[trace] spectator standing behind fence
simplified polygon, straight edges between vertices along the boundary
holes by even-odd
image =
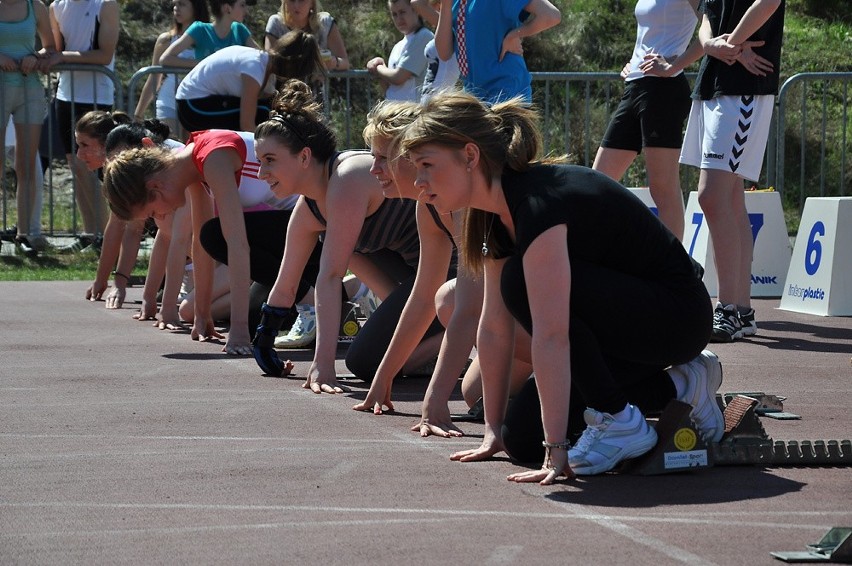
[[[366,65],[367,71],[379,80],[383,95],[387,100],[416,101],[420,99],[419,89],[423,82],[427,67],[425,48],[429,41],[434,38],[434,34],[425,27],[423,20],[415,11],[409,0],[388,0],[388,6],[394,25],[405,36],[395,44],[386,62],[383,57],[373,57]]]
[[[459,77],[458,61],[454,53],[449,59],[443,60],[439,57],[434,36],[427,44],[424,52],[427,62],[427,68],[421,88],[421,103],[425,101],[434,94],[441,91],[455,88]],[[433,28],[437,26],[441,3],[440,0],[411,0],[411,5],[420,17]]]
[[[40,0],[5,0],[0,15],[0,76],[0,137],[4,146],[0,158],[6,159],[6,125],[14,122],[15,140],[15,155],[17,223],[16,241],[26,250],[41,251],[47,248],[47,241],[41,233],[41,204],[40,192],[44,190],[39,182],[41,165],[38,155],[41,127],[46,111],[45,93],[40,74],[48,69],[49,55],[55,51],[48,10]],[[37,35],[41,39],[42,48],[37,53],[35,39]]]
[[[440,58],[446,61],[454,52],[457,57],[465,90],[488,102],[494,102],[520,96],[531,102],[531,77],[523,57],[522,39],[535,35],[558,24],[561,20],[561,12],[549,0],[441,0],[441,8],[436,35],[436,44]]]
[[[714,314],[712,341],[729,342],[757,332],[754,311],[751,307],[751,267],[753,255],[753,235],[745,203],[743,179],[757,181],[760,174],[774,106],[774,95],[778,92],[785,0],[756,0],[750,1],[716,0],[703,2],[700,8],[703,14],[699,37],[705,52],[693,92],[693,101],[681,155],[681,163],[700,167],[698,196],[713,242],[714,256],[718,277],[718,300]]]
[[[247,27],[242,23],[247,13],[247,0],[210,0],[210,8],[213,18],[213,22],[195,21],[186,30],[183,35],[166,48],[160,57],[160,65],[171,67],[191,68],[206,57],[219,50],[232,45],[240,45],[260,49]],[[194,47],[194,59],[180,56],[184,51]]]
[[[175,98],[175,94],[177,86],[175,74],[149,74],[142,90],[134,112],[134,119],[139,122],[143,121],[145,113],[156,93],[156,118],[169,126],[173,135],[177,133],[177,112]],[[161,34],[156,41],[152,57],[152,66],[160,65],[161,56],[168,46],[180,38],[188,26],[197,21],[206,23],[209,19],[209,13],[206,0],[172,0],[173,24],[170,30]],[[189,48],[176,55],[180,58],[194,58],[194,50]]]
[[[624,458],[640,455],[653,447],[657,438],[638,408],[628,402],[626,386],[642,382],[645,398],[662,408],[671,398],[681,398],[694,405],[693,417],[703,435],[717,442],[724,432],[724,420],[714,398],[723,376],[716,355],[702,351],[708,340],[711,311],[708,294],[683,246],[638,199],[616,182],[588,168],[536,160],[542,145],[535,113],[516,99],[490,107],[467,93],[449,93],[433,96],[403,135],[402,147],[416,167],[421,199],[443,212],[468,208],[460,247],[463,266],[484,274],[485,298],[476,341],[483,378],[486,429],[481,447],[452,454],[453,460],[472,461],[486,458],[507,447],[504,426],[515,319],[530,333],[533,367],[541,401],[540,409],[525,414],[525,420],[543,423],[545,455],[542,469],[508,476],[510,480],[549,483],[561,475],[591,475],[607,471]],[[574,448],[566,440],[573,382],[589,409],[584,412],[585,430]],[[509,411],[524,409],[513,401]],[[649,323],[656,331],[651,335],[646,329]],[[683,364],[665,371],[670,364]]]
[[[317,39],[326,70],[331,71],[343,71],[349,69],[350,64],[344,41],[339,29],[334,19],[329,13],[322,10],[319,0],[282,0],[279,13],[270,15],[266,25],[264,45],[266,50],[272,50],[276,40],[291,30],[300,30],[314,35]]]
[[[71,166],[75,182],[75,196],[82,217],[84,232],[93,235],[103,234],[108,209],[98,189],[96,176],[74,154],[74,127],[79,117],[87,112],[99,108],[111,108],[114,103],[114,85],[112,79],[104,73],[91,71],[61,71],[56,96],[56,108],[58,125],[68,162]],[[58,0],[50,5],[51,25],[56,46],[59,51],[51,58],[51,64],[62,63],[85,64],[103,66],[110,70],[114,70],[115,54],[119,31],[119,4],[114,0]]]
[[[317,76],[322,77],[324,70],[315,36],[299,30],[289,32],[277,40],[270,51],[261,50],[240,46],[227,47],[206,58],[193,68],[180,83],[176,96],[179,120],[184,128],[190,132],[208,129],[229,129],[243,131],[253,131],[256,125],[266,120],[269,115],[271,99],[275,92],[276,81],[280,78],[296,78],[307,80]]]
[[[620,74],[626,83],[621,101],[614,113],[596,156],[592,167],[619,181],[639,153],[644,151],[648,183],[660,219],[679,239],[683,239],[684,223],[683,196],[680,185],[679,158],[684,126],[690,110],[689,84],[682,70],[702,57],[703,49],[698,39],[689,44],[696,30],[698,0],[639,0],[634,9],[637,25],[637,36],[632,57]]]

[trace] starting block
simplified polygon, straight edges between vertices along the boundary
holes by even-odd
[[[691,405],[675,400],[669,402],[655,426],[658,437],[658,444],[645,455],[623,462],[619,472],[641,475],[656,475],[719,466],[759,465],[769,467],[800,466],[852,466],[852,440],[781,441],[770,438],[759,420],[757,410],[759,406],[768,405],[781,397],[761,395],[769,399],[764,401],[734,393],[724,408],[725,432],[719,443],[708,443],[703,440],[690,417]],[[722,408],[724,399],[717,394],[717,402]]]
[[[772,191],[745,191],[745,202],[752,229],[753,243],[753,255],[751,281],[751,297],[781,297],[784,287],[784,279],[790,265],[791,249],[779,193]],[[698,193],[694,191],[690,193],[685,213],[685,223],[684,246],[690,255],[705,268],[704,282],[710,295],[714,297],[718,295],[718,280],[711,239],[704,214],[698,202]]]
[[[852,563],[852,527],[832,527],[822,538],[819,542],[807,545],[807,551],[777,552],[770,552],[772,556],[785,562],[811,563],[818,562],[843,563]]]
[[[655,475],[709,467],[713,464],[711,454],[706,443],[697,430],[690,417],[692,407],[688,404],[673,399],[666,406],[655,427],[658,437],[658,442],[652,450],[641,457],[625,462],[621,472],[642,475]]]
[[[826,316],[852,316],[852,226],[852,197],[807,198],[803,213],[779,308],[783,310]]]

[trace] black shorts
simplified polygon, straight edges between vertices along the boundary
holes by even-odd
[[[605,148],[629,150],[639,153],[643,147],[668,148],[680,149],[682,145],[683,129],[691,107],[690,88],[685,76],[681,74],[672,78],[656,77],[647,77],[627,82],[621,101],[611,119],[601,144]]]
[[[76,146],[74,134],[77,121],[88,112],[96,109],[106,111],[110,111],[112,107],[102,104],[97,106],[92,103],[86,103],[74,102],[72,111],[72,102],[55,99],[56,118],[58,125],[58,129],[62,145],[66,154],[74,154]]]
[[[188,132],[192,132],[211,129],[225,129],[237,131],[241,130],[240,123],[240,97],[214,95],[198,99],[184,100],[177,100],[177,109],[178,119],[182,127]],[[258,101],[255,119],[255,126],[265,121],[269,118],[271,103],[270,99],[262,99]]]

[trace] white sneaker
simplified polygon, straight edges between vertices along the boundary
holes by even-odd
[[[578,441],[568,452],[569,465],[576,475],[596,475],[610,470],[623,460],[639,456],[651,450],[657,442],[657,433],[648,425],[640,411],[632,405],[628,404],[625,409],[629,411],[630,420],[623,423],[615,420],[611,414],[600,412],[590,408],[585,410],[584,417],[587,427]]]
[[[672,367],[667,370],[670,374],[677,374],[686,384],[685,390],[678,400],[692,405],[693,409],[690,414],[699,432],[706,441],[713,442],[718,442],[724,434],[725,424],[723,414],[716,401],[716,393],[721,386],[722,380],[722,368],[717,356],[709,350],[704,350],[694,359],[687,363]]]
[[[293,325],[287,334],[279,334],[274,341],[274,347],[280,349],[297,349],[309,347],[316,340],[316,312],[314,305],[296,305],[298,315]]]

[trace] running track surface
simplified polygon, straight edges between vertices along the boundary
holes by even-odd
[[[353,380],[351,394],[318,396],[301,388],[301,379],[264,378],[252,359],[225,357],[218,343],[195,343],[185,334],[161,331],[131,319],[142,289],[128,289],[128,305],[112,312],[82,299],[88,282],[0,282],[0,564],[56,564],[175,563],[330,564],[779,564],[768,552],[803,549],[833,526],[852,526],[852,468],[796,468],[720,467],[681,474],[649,477],[610,474],[549,486],[510,484],[504,476],[520,469],[501,455],[490,462],[463,464],[449,461],[450,452],[479,445],[483,425],[461,423],[468,436],[459,439],[421,438],[408,430],[416,422],[426,379],[402,379],[394,389],[396,413],[377,417],[350,409],[368,388]],[[825,318],[777,310],[778,300],[756,300],[760,333],[750,340],[713,347],[724,365],[723,391],[761,391],[786,396],[785,410],[802,416],[798,421],[760,420],[774,440],[852,439],[852,318]],[[292,351],[297,377],[306,374],[312,352]],[[450,410],[463,413],[467,408],[456,394]],[[338,372],[347,373],[339,355]]]

